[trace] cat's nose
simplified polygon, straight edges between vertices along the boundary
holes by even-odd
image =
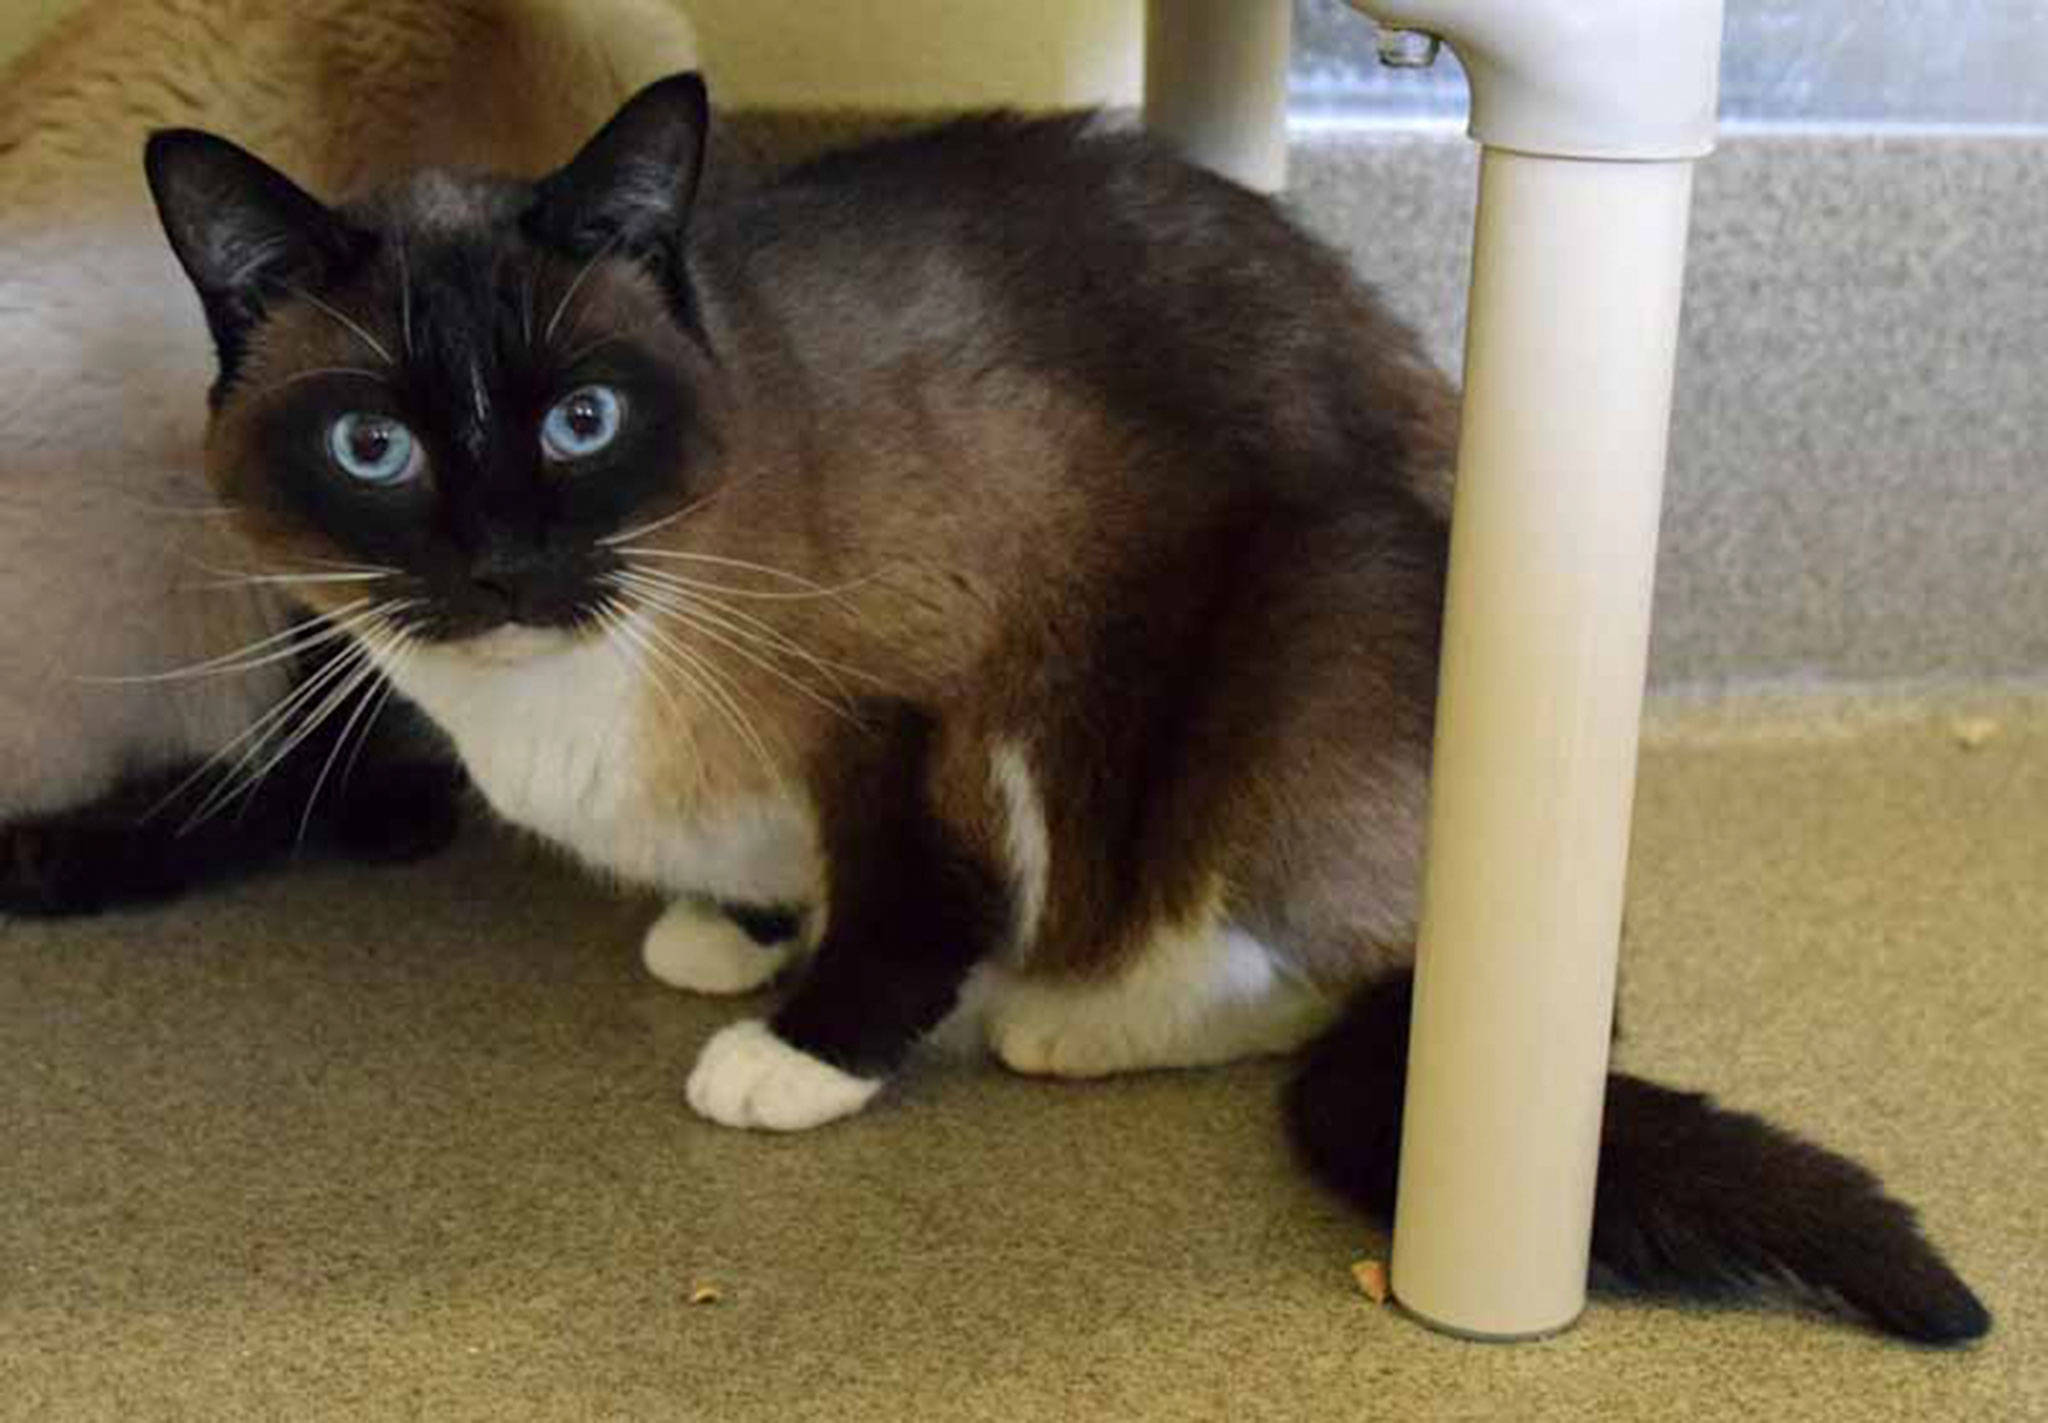
[[[492,605],[499,615],[509,620],[532,625],[557,625],[573,620],[581,601],[584,579],[561,560],[522,551],[486,554],[471,570],[471,584],[477,598]]]
[[[480,603],[492,605],[493,610],[507,617],[512,616],[516,605],[516,595],[514,585],[510,580],[500,577],[477,576],[472,579],[472,588]]]

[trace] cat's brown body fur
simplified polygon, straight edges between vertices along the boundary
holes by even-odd
[[[664,535],[685,551],[739,550],[848,592],[777,608],[796,640],[871,674],[853,689],[927,706],[940,724],[939,794],[995,865],[1003,807],[989,805],[989,749],[1010,741],[1027,747],[1055,850],[1030,964],[1045,972],[1101,974],[1169,926],[1221,911],[1322,983],[1345,987],[1403,953],[1412,933],[1440,588],[1442,527],[1407,490],[1435,491],[1448,461],[1454,405],[1448,386],[1326,253],[1288,241],[1264,204],[1155,159],[1148,201],[1183,204],[1182,224],[1152,233],[1150,257],[1215,305],[1132,330],[1114,298],[1089,288],[1124,277],[1115,228],[1141,220],[1109,200],[1084,224],[1033,199],[1093,183],[1112,195],[1134,156],[1111,141],[1092,151],[1061,128],[993,128],[985,147],[958,133],[940,165],[911,144],[848,174],[832,168],[702,229],[696,275],[735,403],[720,430],[729,487]],[[1227,311],[1249,389],[1207,391],[1214,403],[1148,418],[1107,366],[1170,389],[1174,364],[1216,337],[1215,312]],[[863,212],[833,209],[853,185],[903,189]],[[1100,302],[1093,350],[1074,345],[1074,306]],[[953,236],[959,211],[1003,212],[1001,225]],[[850,241],[868,270],[857,286],[840,269]],[[920,213],[913,181],[944,193]]]

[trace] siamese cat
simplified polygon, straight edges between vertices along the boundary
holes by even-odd
[[[1444,566],[1453,391],[1341,263],[1264,200],[1087,118],[982,117],[816,160],[733,202],[697,202],[708,117],[703,85],[687,74],[642,90],[567,164],[537,182],[428,169],[332,208],[228,140],[185,130],[152,137],[146,164],[170,243],[199,294],[219,358],[206,463],[254,559],[345,562],[381,576],[305,596],[444,729],[491,806],[606,873],[673,897],[643,943],[648,968],[684,989],[739,994],[792,970],[780,1007],[715,1034],[687,1079],[688,1102],[714,1123],[789,1132],[858,1113],[943,1021],[968,1027],[1018,1072],[1085,1077],[1312,1048],[1288,1110],[1311,1166],[1378,1215],[1392,1203]],[[1943,1342],[1981,1335],[1988,1315],[1866,1171],[1752,1118],[1618,1074],[1610,1088],[1595,1257],[1621,1280],[1703,1294],[1752,1281],[1798,1280],[1901,1336]]]
[[[346,644],[296,624],[301,594],[318,585],[352,597],[362,589],[360,560],[274,558],[235,547],[201,468],[206,413],[191,396],[211,378],[201,319],[163,242],[134,154],[152,128],[205,123],[244,133],[328,191],[365,191],[427,162],[538,173],[556,165],[640,83],[695,62],[690,27],[666,0],[304,0],[91,0],[0,74],[0,451],[0,912],[69,913],[170,895],[306,844],[385,858],[429,849],[453,828],[453,777],[377,703],[384,688],[337,657]]]

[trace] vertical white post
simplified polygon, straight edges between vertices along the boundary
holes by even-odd
[[[1189,158],[1257,191],[1277,192],[1284,186],[1286,170],[1285,110],[1287,69],[1291,38],[1292,0],[1147,0],[1144,117],[1147,128],[1166,137]]]
[[[1391,1276],[1394,1296],[1415,1315],[1450,1332],[1481,1338],[1531,1337],[1566,1327],[1583,1308],[1693,162],[1713,143],[1721,0],[1352,0],[1384,24],[1438,35],[1460,53],[1472,87],[1472,131],[1483,146],[1425,887]]]
[[[1424,903],[1391,1283],[1404,1307],[1447,1330],[1488,1337],[1540,1335],[1570,1324],[1583,1305],[1692,170],[1690,162],[1591,162],[1487,150],[1483,157]]]
[[[1583,1304],[1693,161],[1713,146],[1722,0],[1349,0],[1388,27],[1434,35],[1457,49],[1472,87],[1472,133],[1484,145],[1424,904],[1391,1282],[1399,1302],[1429,1323],[1476,1338],[1524,1338],[1568,1326]],[[1282,185],[1289,0],[1148,0],[1146,121],[1196,160],[1269,192]]]

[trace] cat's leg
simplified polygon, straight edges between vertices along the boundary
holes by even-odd
[[[827,864],[830,915],[813,963],[789,999],[771,1019],[742,1021],[719,1032],[705,1047],[688,1082],[688,1100],[699,1114],[728,1126],[789,1130],[809,1128],[855,1112],[869,1101],[914,1045],[952,1010],[967,975],[1009,929],[1009,903],[1001,881],[960,828],[960,807],[947,811],[946,746],[930,719],[908,709],[884,709],[849,734],[830,775],[814,788]]]
[[[1109,978],[1077,982],[1038,982],[992,966],[978,985],[990,1048],[1009,1067],[1024,1073],[1073,1077],[1094,1077],[1129,1071],[1202,1066],[1293,1050],[1336,1019],[1341,1003],[1286,971],[1259,941],[1211,917],[1191,928],[1162,930],[1133,961]]]
[[[643,962],[651,975],[665,983],[688,991],[713,995],[740,995],[762,987],[780,973],[801,951],[804,919],[801,910],[725,904],[691,895],[673,902],[648,930],[642,945]]]

